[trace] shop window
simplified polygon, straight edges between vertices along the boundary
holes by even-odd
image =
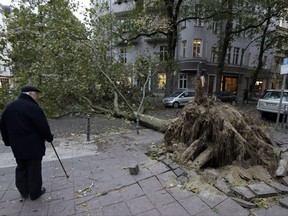
[[[166,73],[158,73],[158,89],[165,89],[166,87]]]

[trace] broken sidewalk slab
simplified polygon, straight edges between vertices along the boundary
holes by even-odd
[[[150,160],[149,163],[146,163],[145,166],[148,170],[155,175],[156,175],[166,172],[170,170],[167,166],[162,163],[158,163],[158,161],[154,160]]]
[[[279,200],[279,204],[283,207],[288,209],[288,197],[284,197],[286,198],[283,198]]]
[[[214,186],[219,190],[226,194],[230,193],[231,191],[230,186],[223,181],[219,179],[218,179],[215,184]]]
[[[267,168],[266,170],[263,166],[259,165],[256,165],[258,166],[254,166],[248,169],[251,175],[255,177],[254,178],[260,179],[262,181],[267,181],[271,179],[272,179],[272,177],[267,170]]]
[[[169,188],[170,187],[174,187],[181,184],[181,183],[173,171],[168,171],[170,172],[167,172],[157,175],[157,177],[160,182],[163,186],[167,188],[167,187]]]
[[[244,186],[238,186],[236,187],[232,187],[231,190],[235,192],[237,194],[242,198],[247,201],[248,200],[250,200],[256,197],[256,195],[252,193],[253,192],[246,187]]]
[[[249,211],[244,208],[237,203],[233,200],[230,198],[229,198],[225,200],[218,205],[213,208],[216,209],[217,209],[217,214],[223,216],[248,216],[250,215]]]
[[[288,192],[288,187],[275,181],[269,181],[271,182],[266,182],[268,185],[276,189],[276,191],[280,193],[281,194],[287,194]]]
[[[178,168],[173,171],[177,177],[179,177],[183,175],[185,175],[185,173],[182,168],[178,167],[180,168]]]
[[[168,166],[169,164],[173,163],[173,160],[169,158],[164,158],[162,161],[164,164]]]
[[[283,176],[287,175],[288,167],[288,158],[283,158],[285,159],[282,159],[279,161],[277,170],[275,172],[275,176],[280,177],[285,177]]]
[[[282,182],[287,186],[288,186],[288,176],[282,178]]]
[[[172,170],[174,170],[180,167],[179,164],[178,164],[171,159],[170,158],[166,158],[162,160],[162,164],[163,163],[167,166]]]
[[[257,197],[266,197],[273,196],[277,195],[277,191],[272,187],[271,187],[265,183],[263,182],[260,183],[247,185],[247,186],[253,193],[257,195]]]
[[[237,198],[235,197],[231,197],[232,201],[233,200],[243,207],[248,208],[254,208],[257,206],[253,203],[249,202],[242,199]]]
[[[223,177],[230,185],[244,185],[246,184],[246,180],[245,180],[241,177],[245,171],[244,169],[238,167],[234,167],[236,168],[231,170]],[[239,174],[241,173],[242,175]],[[248,173],[247,175],[249,175]]]
[[[189,180],[186,176],[182,175],[179,177],[178,176],[178,180],[183,184],[189,181]]]

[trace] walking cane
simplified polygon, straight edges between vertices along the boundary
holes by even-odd
[[[68,179],[70,177],[68,176],[64,167],[58,155],[58,153],[57,153],[55,148],[52,142],[51,143],[51,144],[56,155],[58,159],[65,174]]]

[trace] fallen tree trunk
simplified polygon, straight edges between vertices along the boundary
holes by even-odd
[[[143,114],[138,111],[129,110],[132,112],[122,111],[120,110],[118,104],[118,97],[116,92],[114,95],[114,110],[106,109],[102,107],[94,105],[88,98],[84,97],[83,98],[89,105],[94,112],[100,113],[106,115],[108,114],[118,118],[122,118],[126,119],[130,121],[134,121],[136,122],[138,115],[139,124],[146,127],[157,131],[162,131],[163,133],[163,128],[167,127],[167,125],[172,121],[170,120],[164,120],[148,115]]]

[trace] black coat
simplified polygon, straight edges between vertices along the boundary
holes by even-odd
[[[21,93],[19,98],[7,105],[2,114],[0,122],[0,126],[2,138],[6,146],[11,146],[15,158],[22,159],[29,159],[41,157],[45,155],[45,140],[49,142],[53,142],[53,136],[51,133],[49,125],[46,117],[43,111],[39,106],[35,100],[27,94]]]

